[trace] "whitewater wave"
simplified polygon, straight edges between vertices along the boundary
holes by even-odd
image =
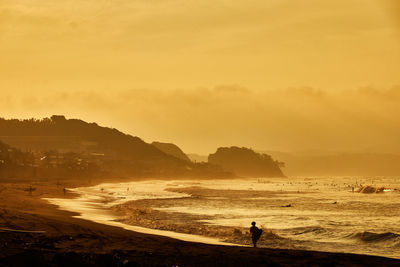
[[[349,236],[350,238],[358,240],[363,242],[370,243],[388,242],[392,242],[397,245],[400,245],[400,234],[389,232],[381,233],[377,233],[365,231],[364,232],[356,233]]]
[[[327,231],[326,229],[321,227],[315,226],[309,226],[305,227],[298,227],[289,229],[293,232],[293,235],[297,235],[308,234],[312,233],[315,234],[319,234],[326,233]]]

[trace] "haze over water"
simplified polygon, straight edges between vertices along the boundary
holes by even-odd
[[[398,251],[400,246],[400,205],[398,177],[317,177],[313,178],[291,177],[290,178],[211,180],[144,181],[115,184],[104,184],[92,187],[72,190],[83,195],[79,199],[58,200],[55,202],[63,208],[80,212],[88,208],[93,209],[111,208],[115,211],[126,213],[111,216],[109,220],[116,219],[124,223],[151,228],[206,236],[216,238],[226,242],[250,245],[248,232],[250,222],[254,220],[265,231],[259,243],[259,247],[274,247],[357,253],[386,256],[400,258]],[[382,194],[366,194],[351,192],[356,183],[381,185],[388,189]],[[92,219],[88,213],[85,218]],[[86,208],[77,208],[80,204]],[[63,206],[63,201],[70,203]]]

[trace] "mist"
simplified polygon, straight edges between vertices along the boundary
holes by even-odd
[[[309,87],[292,87],[288,89],[256,91],[246,87],[237,85],[222,85],[211,88],[178,89],[174,90],[150,89],[143,89],[96,91],[68,91],[51,92],[38,96],[33,93],[24,95],[10,94],[0,100],[2,115],[8,118],[48,117],[54,114],[63,114],[71,118],[80,118],[90,121],[95,121],[102,125],[120,129],[127,133],[138,136],[149,142],[154,140],[177,143],[185,152],[210,153],[220,146],[238,145],[257,149],[287,151],[310,150],[324,150],[354,152],[371,152],[400,153],[400,146],[397,141],[400,131],[400,108],[398,104],[400,97],[400,86],[385,88],[365,87],[351,90],[331,91]]]

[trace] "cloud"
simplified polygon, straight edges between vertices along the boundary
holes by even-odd
[[[0,108],[4,116],[29,117],[49,116],[56,113],[85,119],[118,128],[151,140],[178,141],[191,150],[210,150],[219,145],[233,144],[287,150],[311,147],[365,148],[373,143],[377,146],[386,141],[396,147],[395,137],[399,132],[399,104],[399,87],[387,87],[400,82],[398,73],[400,58],[399,42],[394,36],[397,29],[393,19],[398,17],[398,0],[338,0],[334,1],[306,0],[302,1],[264,0],[245,1],[143,0],[65,0],[61,1],[39,0],[33,4],[27,0],[0,0],[0,86],[5,97],[0,98]],[[365,83],[373,86],[356,89]]]
[[[400,100],[400,87],[399,85],[388,88],[378,88],[370,86],[366,87],[362,87],[357,90],[357,93],[361,95],[362,96],[371,97],[375,98],[382,99],[393,102],[393,101],[397,101],[396,102]]]
[[[34,114],[65,114],[69,117],[75,117],[98,122],[103,125],[119,128],[126,132],[139,136],[149,141],[155,140],[176,142],[189,151],[210,152],[216,147],[222,145],[242,145],[266,149],[288,150],[317,149],[367,150],[373,147],[388,151],[400,151],[397,139],[400,132],[400,111],[399,98],[400,86],[384,89],[369,87],[338,92],[331,92],[310,87],[294,87],[282,90],[268,90],[260,92],[236,85],[221,85],[209,88],[165,90],[159,89],[142,89],[99,91],[85,91],[49,93],[41,96],[27,95],[14,97],[12,109],[2,109],[2,114],[21,114],[25,112],[30,117]]]
[[[385,5],[387,11],[391,16],[392,20],[396,23],[397,28],[400,32],[400,2],[397,0],[381,0],[382,4]]]
[[[0,1],[0,50],[2,57],[0,64],[0,83],[14,79],[19,79],[30,82],[27,90],[42,87],[41,81],[51,81],[55,88],[65,89],[65,83],[75,82],[79,88],[92,88],[83,86],[92,81],[96,85],[110,81],[118,87],[162,87],[166,88],[208,86],[230,82],[237,84],[244,84],[257,89],[305,85],[324,88],[330,87],[335,88],[353,87],[368,83],[387,84],[399,83],[396,71],[399,67],[399,42],[394,36],[393,23],[388,18],[388,10],[375,0],[297,1],[270,0],[240,1],[212,1],[176,0],[154,1],[65,0],[61,1],[38,0],[33,4],[26,0],[12,1]]]

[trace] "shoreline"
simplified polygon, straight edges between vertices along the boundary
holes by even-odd
[[[201,265],[216,266],[249,265],[258,266],[269,264],[277,266],[310,265],[322,266],[327,264],[336,265],[371,266],[396,266],[400,265],[400,260],[382,257],[344,253],[336,253],[296,250],[240,247],[221,245],[212,245],[182,241],[165,237],[139,233],[112,226],[101,224],[73,217],[79,214],[56,209],[55,205],[48,204],[40,198],[53,197],[64,197],[62,189],[51,182],[35,184],[36,189],[31,195],[25,191],[27,184],[0,183],[0,227],[23,230],[36,230],[47,231],[43,234],[0,232],[0,263],[6,266],[14,265],[18,262],[28,264],[38,263],[38,265],[62,265],[66,262],[74,262],[76,266],[88,265],[93,266],[107,263],[112,266],[121,265],[131,266],[140,265],[166,265],[197,266]],[[66,194],[66,199],[77,195]]]
[[[68,209],[70,202],[68,199],[54,198],[42,198],[51,204],[56,205],[58,209],[79,214],[72,217],[106,225],[113,226],[138,233],[167,237],[183,241],[190,242],[194,242],[215,245],[243,246],[238,244],[230,243],[221,241],[216,238],[212,238],[198,235],[188,234],[165,230],[154,229],[145,227],[130,225],[119,221],[121,218],[114,216],[110,210],[98,208],[90,208],[88,204],[88,206],[83,207],[83,209]],[[89,208],[90,210],[90,215],[87,213]],[[75,196],[78,198],[83,196]]]
[[[213,208],[218,207],[215,212],[219,213],[218,208],[229,209],[236,205],[228,206],[222,202],[226,200],[213,200],[217,196],[242,196],[247,190],[228,189],[217,180],[210,183],[217,187],[208,187],[208,182],[201,183],[191,180],[184,181],[178,180],[165,181],[157,179],[148,181],[133,181],[129,183],[111,183],[103,184],[89,188],[78,188],[75,192],[83,194],[79,202],[87,203],[90,199],[89,208],[97,213],[87,212],[87,207],[80,207],[83,211],[74,208],[74,203],[68,204],[68,201],[61,201],[60,205],[69,210],[89,213],[79,217],[106,224],[111,224],[116,221],[124,224],[120,227],[140,227],[130,230],[146,233],[163,235],[187,241],[215,244],[221,244],[218,240],[225,244],[240,246],[251,246],[251,236],[246,226],[246,221],[235,224],[224,223],[220,224],[211,222],[217,218],[213,215],[199,212],[187,211],[181,207],[197,207],[209,205],[210,201],[220,201],[216,207],[215,202],[208,207]],[[388,235],[382,231],[372,232],[365,230],[342,232],[336,235],[332,234],[332,229],[313,225],[307,226],[292,224],[291,228],[274,228],[267,224],[263,224],[261,219],[261,227],[265,231],[257,246],[261,248],[270,248],[300,250],[340,253],[355,253],[363,255],[388,257],[399,259],[399,255],[394,246],[385,248],[381,244],[364,241],[365,236],[375,235],[377,239]],[[263,196],[271,201],[278,201],[273,207],[278,207],[276,212],[296,212],[279,208],[280,195],[291,193],[298,195],[296,191],[266,190],[257,191],[251,190],[252,196]],[[238,188],[245,188],[249,179],[245,179],[244,183]],[[106,212],[110,218],[103,218],[104,214],[94,209]],[[176,195],[160,194],[161,191],[167,193],[178,193]],[[327,202],[334,211],[337,207]],[[151,193],[147,192],[147,188],[151,188]],[[202,242],[199,238],[207,237]],[[189,235],[182,238],[181,234]],[[232,185],[232,180],[227,182]],[[305,190],[302,194],[308,193]]]

